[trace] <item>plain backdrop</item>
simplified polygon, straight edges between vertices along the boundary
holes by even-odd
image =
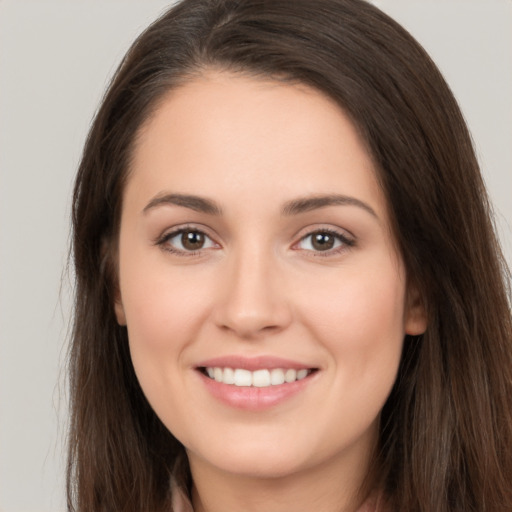
[[[70,191],[86,133],[109,77],[134,37],[171,2],[161,0],[68,0],[52,1],[0,0],[0,512],[57,512],[65,510],[64,491],[64,465],[66,418],[65,354],[70,312],[70,288],[65,267],[68,252]],[[443,72],[458,99],[473,135],[485,178],[496,209],[496,218],[508,261],[512,262],[512,55],[512,2],[508,0],[377,0],[373,2],[397,19],[426,47]]]

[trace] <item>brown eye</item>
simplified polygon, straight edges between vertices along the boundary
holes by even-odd
[[[186,230],[181,233],[181,243],[184,249],[191,251],[202,249],[205,243],[205,234],[197,231],[190,230]]]
[[[333,255],[339,250],[353,246],[355,242],[343,234],[328,230],[318,230],[303,237],[296,246],[298,249],[308,251],[314,253],[326,253],[326,255],[333,254]]]
[[[180,229],[163,236],[157,243],[170,252],[180,255],[190,255],[196,252],[208,249],[218,248],[217,244],[207,235],[200,230],[191,228]]]
[[[311,235],[311,243],[313,248],[318,251],[324,251],[332,249],[334,246],[336,241],[335,236],[329,233],[322,232],[318,232]]]

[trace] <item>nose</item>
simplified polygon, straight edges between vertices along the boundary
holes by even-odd
[[[229,263],[227,262],[219,284],[220,292],[214,315],[216,325],[223,330],[229,331],[244,339],[256,339],[266,334],[282,331],[291,323],[292,315],[289,300],[285,289],[283,276],[275,260],[258,250],[246,250],[244,254],[234,255]]]

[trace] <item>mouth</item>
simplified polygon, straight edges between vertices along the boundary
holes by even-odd
[[[236,368],[216,366],[205,366],[198,367],[198,371],[208,378],[222,384],[230,385],[240,387],[246,387],[265,388],[293,383],[305,379],[319,370],[316,368],[302,368],[298,369],[292,368],[271,368],[267,369],[263,368],[252,371],[244,368]]]
[[[236,355],[226,355],[198,362],[194,369],[208,392],[213,397],[229,407],[241,410],[256,412],[261,412],[292,400],[295,395],[303,396],[310,389],[315,389],[315,384],[318,380],[321,368],[307,365],[302,362],[266,355],[247,357]]]

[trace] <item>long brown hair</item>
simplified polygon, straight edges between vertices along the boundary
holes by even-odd
[[[68,470],[68,508],[80,512],[157,512],[169,507],[169,476],[183,449],[157,418],[140,389],[131,363],[125,328],[117,325],[113,309],[116,281],[115,254],[124,184],[129,173],[131,153],[137,133],[167,91],[210,67],[309,84],[334,99],[351,117],[373,157],[382,189],[387,197],[392,225],[410,279],[420,291],[428,311],[428,329],[422,337],[407,338],[396,383],[381,415],[380,441],[374,467],[378,469],[373,484],[383,488],[397,512],[495,512],[512,510],[512,322],[507,288],[510,278],[494,233],[489,204],[467,128],[453,95],[428,55],[401,26],[363,0],[184,0],[168,11],[136,40],[114,76],[90,130],[76,180],[73,208],[73,253],[76,272],[75,316],[70,358],[71,416]]]

